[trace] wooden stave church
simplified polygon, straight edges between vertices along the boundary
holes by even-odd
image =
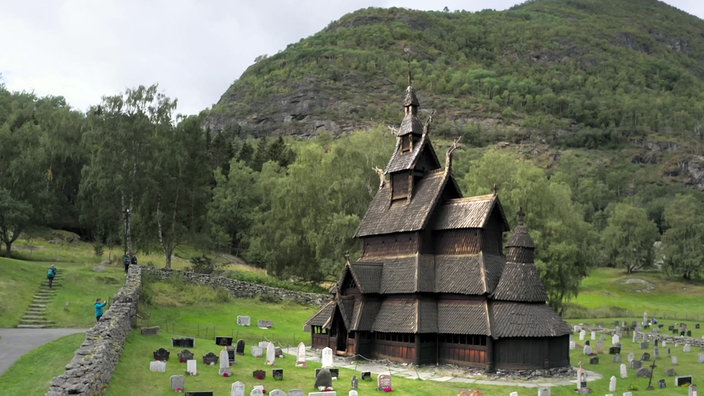
[[[355,234],[362,247],[361,257],[354,263],[348,261],[334,290],[334,297],[305,323],[310,326],[313,347],[329,347],[342,355],[420,364],[454,364],[492,371],[496,369],[545,369],[569,366],[569,336],[572,329],[546,304],[547,296],[533,260],[535,247],[519,213],[519,223],[506,245],[506,256],[503,252],[503,233],[510,229],[497,194],[464,198],[451,172],[452,148],[448,151],[444,169],[440,164],[428,134],[429,124],[423,124],[418,117],[419,102],[409,82],[404,101],[404,118],[397,132],[396,148],[382,176],[380,186]]]

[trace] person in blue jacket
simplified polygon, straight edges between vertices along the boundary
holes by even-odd
[[[97,320],[98,322],[103,315],[103,308],[107,305],[107,301],[103,302],[102,302],[101,298],[97,298],[95,305],[96,322]]]
[[[55,279],[56,271],[56,267],[53,265],[51,265],[47,273],[48,285],[51,289],[52,288],[54,277]]]

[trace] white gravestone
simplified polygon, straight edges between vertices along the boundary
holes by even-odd
[[[538,391],[538,396],[551,396],[551,393],[550,388],[540,388]]]
[[[628,376],[627,368],[626,364],[621,364],[620,367],[620,377],[624,379],[629,377]]]
[[[180,392],[184,390],[185,384],[185,377],[182,375],[173,375],[170,377],[171,385],[171,389],[174,391]]]
[[[625,392],[624,391],[623,396],[633,396],[631,391],[627,391],[629,392]]]
[[[617,345],[620,343],[620,337],[616,334],[615,333],[612,337],[612,345],[616,346]]]
[[[597,335],[596,331],[591,331],[591,335],[590,333],[591,340],[596,340],[596,333]]]
[[[687,353],[690,352],[691,352],[691,345],[688,343],[683,346],[683,352]]]
[[[296,366],[299,367],[307,367],[306,358],[307,360],[306,353],[306,348],[304,343],[300,342],[298,346]]]
[[[678,360],[677,356],[671,356],[671,364],[676,365],[678,364]]]
[[[633,361],[635,356],[633,352],[629,352],[627,356],[627,360],[629,363]]]
[[[700,363],[704,363],[704,353],[699,353],[698,356],[697,362]]]
[[[308,393],[308,396],[337,396],[337,395],[336,391],[329,391],[327,392],[312,392]]]
[[[264,396],[264,394],[263,389],[259,388],[255,388],[250,392],[250,396]]]
[[[266,341],[260,341],[258,345],[260,348],[265,349],[267,348],[270,342]]]
[[[579,340],[582,341],[584,340],[586,335],[586,331],[585,330],[581,330],[579,333]]]
[[[613,376],[610,378],[609,387],[609,392],[615,392],[616,390],[616,382],[617,380],[615,376]]]
[[[511,396],[519,396],[518,393],[519,392],[514,392],[516,391],[512,392],[508,395]]]
[[[227,376],[231,376],[232,374],[229,363],[229,357],[228,353],[226,349],[225,349],[220,352],[219,359],[220,368],[219,369],[219,375]]]
[[[270,396],[286,396],[286,392],[280,389],[275,389],[270,392],[269,393]]]
[[[358,391],[356,390],[350,390],[348,394],[348,396],[358,396]]]
[[[245,396],[245,385],[242,381],[238,381],[234,383],[233,383],[231,387],[231,396]]]
[[[571,340],[569,342],[569,349],[572,350],[576,348],[576,342]]]
[[[260,347],[256,346],[252,346],[251,352],[253,357],[259,358],[263,356],[263,349]]]
[[[331,348],[327,347],[322,350],[321,361],[322,367],[325,368],[334,367],[333,360],[333,352]]]
[[[151,361],[150,364],[150,371],[155,372],[165,372],[166,370],[166,362],[162,361]]]
[[[195,360],[187,360],[187,368],[186,370],[189,375],[193,375],[193,376],[197,375],[197,361]]]
[[[275,347],[273,343],[269,343],[266,349],[266,364],[269,365],[275,365],[276,358]]]
[[[250,326],[251,324],[251,320],[250,316],[237,316],[237,324],[240,326]]]

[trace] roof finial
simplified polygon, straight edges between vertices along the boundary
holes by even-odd
[[[494,183],[492,188],[494,196],[495,194],[496,196],[498,189],[497,185],[498,184]]]
[[[448,149],[446,155],[446,159],[445,170],[448,171],[451,169],[452,158],[453,152],[459,148],[459,143],[461,139],[461,136],[454,140],[452,144]]]
[[[412,82],[411,63],[411,48],[409,47],[405,47],[404,49],[404,53],[407,54],[408,75],[408,86],[412,86]]]
[[[523,206],[520,206],[518,212],[518,225],[524,225],[525,215],[525,213],[522,207]]]

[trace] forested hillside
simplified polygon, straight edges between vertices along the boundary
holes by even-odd
[[[285,280],[316,282],[335,280],[349,255],[354,259],[359,249],[351,238],[380,182],[373,168],[384,168],[395,146],[392,130],[404,119],[402,103],[410,68],[424,121],[432,115],[431,137],[440,157],[451,140],[460,136],[463,149],[455,154],[452,171],[465,195],[490,193],[495,185],[509,221],[514,226],[519,206],[525,208],[527,225],[537,246],[536,261],[554,307],[577,292],[580,281],[594,265],[617,266],[628,272],[657,267],[673,278],[699,279],[704,265],[704,163],[701,127],[704,117],[704,21],[652,0],[535,0],[503,12],[423,12],[400,9],[365,9],[339,18],[322,31],[252,65],[225,93],[218,104],[196,116],[174,118],[175,100],[162,95],[156,85],[142,86],[105,98],[84,114],[71,109],[62,97],[42,97],[0,89],[0,235],[4,254],[12,256],[14,240],[42,226],[75,231],[97,245],[124,246],[127,250],[163,252],[166,267],[179,244],[235,254]]]

